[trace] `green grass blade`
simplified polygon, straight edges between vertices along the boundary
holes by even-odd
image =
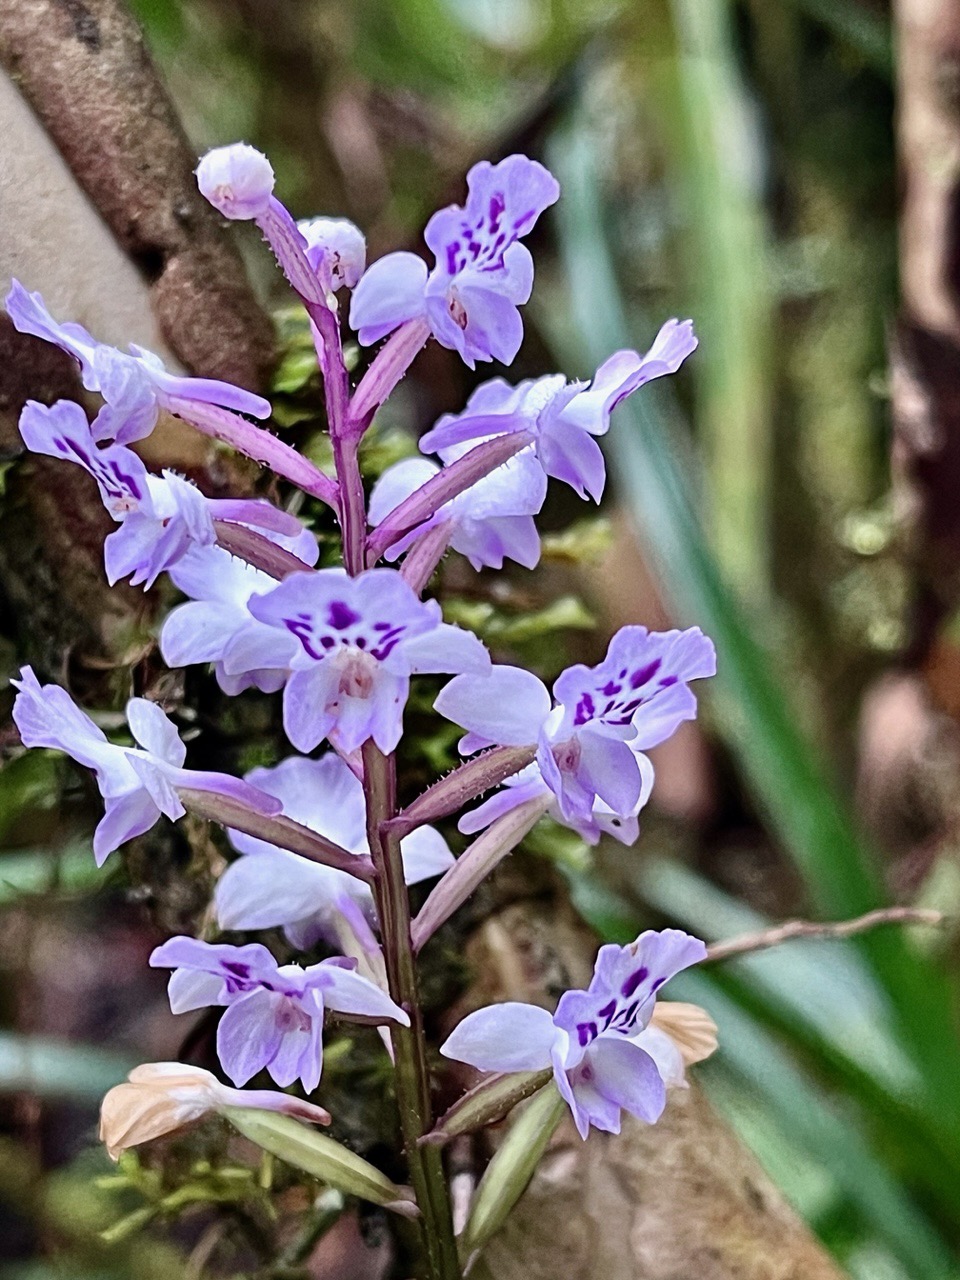
[[[72,1099],[86,1102],[99,1101],[107,1090],[124,1079],[135,1063],[122,1054],[87,1045],[74,1043],[48,1036],[29,1036],[0,1032],[0,1093],[26,1092],[47,1099]]]
[[[872,12],[858,0],[781,0],[817,22],[856,51],[869,66],[886,78],[893,80],[894,63],[892,34],[889,21],[876,12]]]

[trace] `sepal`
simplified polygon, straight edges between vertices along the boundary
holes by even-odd
[[[230,1107],[224,1109],[224,1115],[239,1132],[266,1151],[314,1177],[336,1190],[379,1205],[407,1218],[419,1218],[419,1212],[409,1188],[395,1184],[371,1164],[329,1137],[319,1134],[285,1116],[267,1115],[253,1109]]]

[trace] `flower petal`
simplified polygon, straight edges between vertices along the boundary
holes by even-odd
[[[592,1073],[592,1085],[603,1098],[647,1123],[655,1123],[662,1113],[666,1102],[666,1090],[664,1082],[653,1059],[634,1043],[609,1037],[601,1037],[589,1050],[585,1061]]]
[[[97,866],[102,866],[107,856],[114,850],[150,829],[161,818],[160,810],[146,789],[139,788],[122,796],[107,799],[104,815],[96,827],[93,842],[93,851]]]
[[[141,698],[133,698],[128,701],[126,708],[126,719],[135,740],[146,751],[175,768],[182,767],[186,757],[186,748],[172,722],[157,703]]]
[[[408,252],[398,252],[389,254],[373,263],[362,276],[352,295],[349,320],[351,328],[356,331],[361,345],[368,346],[378,341],[405,322],[422,314],[424,309],[424,292],[428,273],[427,264],[416,255]]]
[[[284,998],[261,988],[245,994],[226,1009],[220,1020],[217,1033],[217,1049],[219,1059],[228,1077],[238,1086],[244,1085],[276,1056],[283,1033],[277,1025],[277,1006]]]
[[[549,1013],[540,1007],[520,1002],[504,1002],[476,1011],[462,1020],[440,1048],[442,1055],[486,1071],[536,1071],[550,1067],[553,1047],[566,1035],[555,1026]]]
[[[448,719],[490,742],[508,746],[524,746],[536,743],[542,726],[551,709],[550,695],[541,681],[531,673],[521,668],[496,664],[487,676],[458,675],[446,685],[434,702],[435,709]]]
[[[322,991],[324,1004],[332,1011],[394,1021],[404,1026],[410,1026],[409,1016],[388,995],[373,983],[352,970],[344,967],[334,961],[328,960],[306,969],[306,982]]]

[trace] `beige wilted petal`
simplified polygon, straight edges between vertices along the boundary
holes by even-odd
[[[99,1136],[104,1143],[111,1159],[117,1160],[122,1152],[128,1148],[149,1141],[180,1128],[208,1110],[213,1100],[195,1096],[192,1105],[177,1097],[164,1085],[128,1082],[116,1086],[107,1093],[101,1105]],[[176,1082],[182,1087],[185,1078],[179,1077]]]
[[[323,1108],[293,1096],[271,1090],[241,1090],[224,1085],[211,1073],[200,1068],[174,1062],[145,1063],[130,1071],[127,1082],[112,1088],[104,1098],[101,1107],[100,1136],[111,1158],[116,1160],[124,1150],[175,1131],[199,1119],[210,1111],[220,1111],[228,1107],[278,1112],[317,1124],[329,1125],[331,1117]]]
[[[705,1010],[693,1004],[681,1002],[657,1001],[650,1023],[669,1035],[679,1048],[686,1066],[703,1060],[713,1054],[718,1045],[716,1024]]]

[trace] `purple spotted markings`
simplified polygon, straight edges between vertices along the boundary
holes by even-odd
[[[212,548],[216,541],[215,519],[223,519],[251,526],[274,537],[292,539],[304,533],[298,520],[263,500],[208,499],[190,482],[168,469],[158,476],[148,473],[141,459],[131,449],[120,443],[97,444],[105,435],[98,425],[109,410],[102,408],[91,426],[79,404],[62,399],[50,407],[29,400],[21,413],[18,430],[29,451],[71,462],[86,471],[96,482],[103,505],[119,527],[104,542],[105,573],[111,586],[124,578],[149,590],[161,573],[175,568],[194,548]]]
[[[594,843],[604,830],[629,844],[637,835],[637,815],[649,797],[654,779],[653,766],[644,752],[671,736],[683,721],[695,717],[697,704],[688,682],[715,674],[716,661],[713,644],[696,628],[658,633],[626,626],[613,637],[605,660],[593,668],[579,664],[564,671],[555,683],[552,696],[539,679],[520,668],[497,666],[489,677],[457,676],[440,694],[434,705],[441,713],[469,731],[459,745],[464,755],[492,745],[537,747],[536,762],[506,782],[506,787],[460,820],[461,831],[475,832],[537,795],[551,796],[550,814]]]
[[[651,1124],[664,1110],[667,1084],[676,1083],[675,1057],[651,1023],[659,990],[673,975],[706,958],[705,944],[680,930],[646,931],[632,945],[601,947],[589,989],[566,991],[552,1016],[540,1007],[512,1001],[479,1010],[462,1021],[440,1049],[444,1055],[484,1071],[503,1072],[553,1070],[555,1084],[570,1109],[581,1138],[586,1138],[591,1127],[618,1134],[623,1110]]]
[[[308,1094],[317,1088],[322,1070],[322,1029],[325,1010],[408,1025],[409,1017],[377,985],[355,972],[357,962],[338,956],[305,968],[295,964],[278,965],[270,951],[259,943],[242,946],[216,945],[178,935],[154,950],[149,961],[155,967],[174,969],[168,986],[171,1011],[179,1013],[211,1006],[223,1006],[226,1010],[218,1025],[217,1048],[222,1068],[236,1084],[242,1086],[264,1068],[282,1088],[299,1080]]]
[[[560,186],[544,166],[522,155],[512,155],[494,165],[484,161],[474,166],[467,175],[468,199],[464,206],[451,206],[432,215],[423,237],[437,262],[431,271],[417,254],[396,251],[373,263],[358,283],[352,298],[350,322],[363,346],[373,344],[410,320],[423,319],[439,343],[458,352],[471,369],[477,361],[496,359],[509,365],[519,350],[524,331],[518,307],[528,301],[533,288],[533,257],[521,241],[533,228],[540,214],[557,200]]]
[[[545,474],[571,486],[584,499],[588,495],[598,502],[605,486],[605,463],[597,438],[607,433],[615,406],[651,381],[676,372],[698,345],[691,321],[670,320],[662,326],[649,350],[644,355],[632,350],[619,350],[600,366],[591,382],[569,381],[561,374],[526,380],[513,387],[500,377],[484,383],[474,391],[461,414],[446,414],[420,439],[420,450],[445,456],[452,447],[469,445],[497,435],[523,432],[533,437],[533,455]]]
[[[351,578],[338,568],[318,572],[292,574],[269,593],[252,597],[248,607],[253,617],[268,626],[263,633],[246,638],[244,645],[228,649],[223,658],[225,670],[270,666],[272,645],[280,643],[269,634],[294,635],[300,646],[290,661],[291,672],[284,693],[284,727],[289,740],[301,751],[311,751],[326,737],[341,751],[350,754],[371,738],[384,753],[394,751],[402,732],[402,720],[411,675],[424,672],[448,673],[487,672],[490,664],[485,648],[473,634],[443,622],[437,602],[421,602],[396,570],[374,569]]]

